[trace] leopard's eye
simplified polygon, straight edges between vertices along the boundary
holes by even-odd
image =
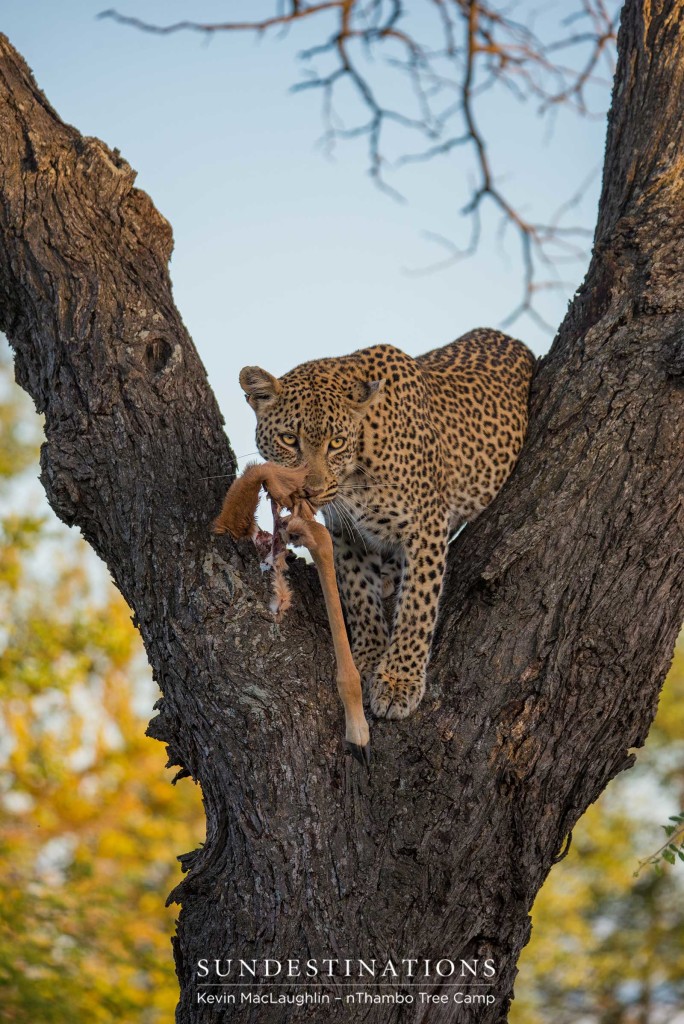
[[[288,433],[284,433],[279,435],[279,439],[285,446],[290,447],[297,447],[298,443],[298,439],[295,435]]]
[[[345,447],[346,443],[346,437],[339,436],[331,439],[328,446],[330,450],[340,450]]]

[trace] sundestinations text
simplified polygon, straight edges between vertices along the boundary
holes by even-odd
[[[435,959],[368,960],[358,959],[284,959],[268,958],[261,960],[203,959],[197,961],[197,976],[203,979],[211,976],[218,978],[315,978],[319,977],[378,978],[481,978],[490,979],[495,977],[496,969],[493,959],[454,960],[449,958]]]

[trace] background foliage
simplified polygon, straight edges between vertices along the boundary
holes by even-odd
[[[50,513],[35,481],[38,437],[36,421],[2,361],[0,368],[0,983],[3,1021],[54,1024],[154,1024],[172,1021],[177,991],[170,946],[174,915],[163,903],[180,876],[175,856],[196,846],[204,834],[199,792],[188,780],[172,789],[160,745],[143,735],[156,695],[128,609],[89,554]],[[532,939],[523,956],[511,1021],[515,1024],[665,1024],[675,1021],[684,1000],[684,911],[679,868],[645,866],[635,878],[639,862],[666,841],[661,824],[681,806],[684,777],[684,649],[679,649],[663,694],[659,714],[637,768],[617,780],[577,826],[569,856],[551,874],[534,907]]]
[[[174,913],[164,908],[165,897],[181,876],[175,856],[196,846],[204,835],[199,791],[187,780],[173,790],[164,769],[163,747],[143,734],[156,696],[127,607],[85,550],[54,518],[23,470],[36,477],[36,423],[18,389],[9,389],[7,363],[2,364],[0,397],[0,748],[0,985],[3,1021],[37,1024],[123,1022],[154,1024],[172,1020],[177,990],[170,945]]]
[[[532,938],[521,959],[511,1024],[678,1024],[684,1020],[684,912],[682,864],[671,866],[661,860],[659,867],[640,863],[666,842],[665,821],[683,805],[684,775],[684,645],[681,638],[662,694],[658,714],[635,768],[616,779],[578,823],[568,857],[551,872],[534,905]]]

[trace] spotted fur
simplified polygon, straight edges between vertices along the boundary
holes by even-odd
[[[510,473],[522,445],[527,424],[527,402],[534,357],[522,343],[494,330],[476,329],[447,345],[414,359],[390,345],[378,345],[341,357],[305,362],[278,379],[257,367],[244,367],[239,379],[257,416],[257,445],[263,458],[288,466],[308,464],[305,493],[318,505],[333,536],[337,577],[351,635],[353,653],[375,715],[403,719],[415,709],[425,692],[425,675],[442,584],[448,538],[462,523],[472,520],[490,503]]]

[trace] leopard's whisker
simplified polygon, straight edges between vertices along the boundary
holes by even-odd
[[[369,480],[374,480],[374,477],[372,477],[367,467],[361,464],[356,464],[355,468],[355,472],[359,472],[369,478]]]
[[[337,511],[344,526],[351,536],[360,540],[361,538],[355,522],[346,505],[343,500],[342,496],[338,494],[333,503],[332,503]]]
[[[366,514],[377,512],[377,506],[374,507],[366,503],[355,497],[353,498],[354,505],[351,505],[346,493],[340,496],[340,499],[345,501],[346,506],[350,512],[355,513],[357,507],[365,510]],[[363,519],[367,518],[367,515],[363,515]]]
[[[363,520],[356,517],[355,511],[346,501],[343,495],[338,495],[338,499],[343,505],[345,507],[348,520],[354,523],[355,531],[357,536],[363,545],[365,553],[368,554],[368,550],[365,539],[359,528],[362,521]]]
[[[344,528],[351,533],[352,538],[355,534],[358,538],[358,532],[357,532],[353,521],[346,510],[339,501],[339,495],[330,503],[337,513]]]

